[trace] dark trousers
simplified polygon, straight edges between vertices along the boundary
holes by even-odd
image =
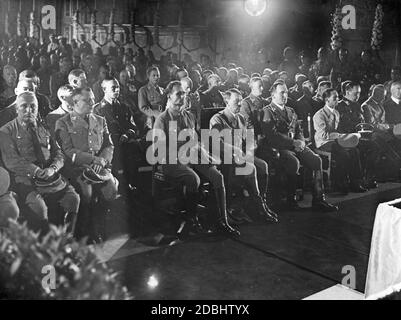
[[[347,182],[349,177],[350,183],[360,183],[362,176],[362,171],[360,159],[360,154],[358,148],[343,148],[335,141],[329,142],[318,148],[323,151],[330,152],[333,154],[333,157],[336,162],[336,175],[339,182]]]

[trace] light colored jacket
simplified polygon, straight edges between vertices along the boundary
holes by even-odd
[[[336,110],[333,112],[326,106],[321,109],[317,111],[313,118],[313,123],[315,131],[315,143],[317,148],[319,148],[330,141],[334,141],[338,136],[337,130],[339,125],[340,115],[338,111]]]

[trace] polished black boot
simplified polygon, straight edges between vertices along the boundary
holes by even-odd
[[[77,214],[72,212],[66,212],[64,216],[64,226],[67,226],[66,231],[68,233],[75,237],[76,235],[76,228]]]
[[[106,234],[105,230],[106,226],[106,214],[108,206],[105,202],[100,201],[96,203],[92,203],[91,208],[90,216],[91,220],[91,232],[89,242],[99,244],[105,241]]]
[[[333,205],[327,202],[325,199],[323,184],[323,178],[322,171],[318,170],[320,171],[314,171],[313,174],[313,191],[312,208],[317,211],[324,212],[331,212],[338,211],[338,206]]]
[[[255,203],[258,215],[268,222],[278,223],[278,218],[277,213],[276,213],[271,209],[269,207],[264,200],[261,195],[254,195],[253,198],[254,203]]]
[[[251,194],[253,203],[256,207],[257,213],[260,216],[265,220],[269,222],[278,222],[277,215],[272,209],[271,210],[260,193],[258,186],[258,181],[254,181],[256,177],[252,178],[250,177],[246,179],[245,178],[246,184],[246,185]]]
[[[296,189],[297,179],[297,175],[287,175],[287,184],[286,188],[287,196],[287,209],[295,211],[302,210],[302,209],[298,204],[296,200]]]
[[[240,236],[240,232],[236,229],[231,226],[228,220],[228,218],[226,206],[226,198],[224,189],[215,188],[215,193],[216,199],[218,218],[218,229],[223,232],[231,236]]]

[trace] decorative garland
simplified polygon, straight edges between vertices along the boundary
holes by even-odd
[[[17,15],[17,34],[20,38],[23,34],[23,28],[21,18],[21,12],[18,12]]]
[[[381,4],[378,4],[376,8],[375,16],[375,20],[373,25],[371,43],[371,48],[376,51],[380,50],[381,48],[382,43],[383,39],[383,34],[382,30],[383,28],[383,23],[384,13],[383,8]]]
[[[341,28],[342,15],[341,8],[337,6],[334,15],[333,13],[332,26],[331,49],[335,50],[342,48],[343,40],[341,35],[341,31],[342,27]]]

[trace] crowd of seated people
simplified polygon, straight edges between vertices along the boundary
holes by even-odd
[[[315,61],[305,53],[297,54],[291,46],[285,49],[276,69],[263,67],[259,70],[247,70],[240,61],[218,64],[204,54],[198,63],[187,53],[181,62],[175,53],[168,52],[157,61],[150,50],[146,55],[143,49],[110,47],[107,56],[99,47],[95,51],[83,35],[69,44],[66,38],[52,35],[50,41],[36,46],[31,42],[3,41],[0,58],[2,79],[0,85],[0,227],[7,227],[8,221],[28,217],[34,229],[45,233],[50,223],[69,226],[66,230],[78,238],[88,236],[95,242],[104,241],[105,215],[119,195],[129,192],[130,187],[137,184],[137,161],[145,156],[149,142],[146,138],[150,130],[158,129],[165,133],[167,147],[172,121],[178,124],[175,130],[190,129],[197,133],[201,129],[240,132],[243,139],[251,132],[254,142],[251,159],[248,150],[220,139],[221,153],[215,153],[198,144],[204,157],[219,160],[208,164],[196,165],[178,162],[160,162],[160,169],[168,180],[174,180],[183,186],[187,221],[186,225],[190,232],[201,233],[206,231],[199,218],[197,208],[201,180],[209,181],[214,193],[217,213],[216,231],[239,237],[238,224],[252,220],[245,212],[232,209],[233,184],[239,184],[247,191],[255,213],[269,223],[277,223],[281,210],[300,210],[296,197],[297,179],[302,165],[312,173],[312,209],[322,212],[338,211],[338,207],[326,202],[321,156],[319,152],[330,152],[336,161],[336,188],[343,193],[354,192],[361,193],[377,187],[375,165],[383,153],[401,168],[401,143],[396,130],[401,121],[401,67],[394,66],[387,82],[384,66],[368,51],[363,51],[359,63],[351,63],[346,49],[330,52],[320,47]],[[277,207],[270,203],[269,167],[274,157],[276,170],[285,180],[286,205]],[[367,124],[371,127],[369,138],[361,135],[359,127]],[[232,158],[230,163],[221,162],[227,154]],[[238,156],[248,159],[239,166]],[[207,111],[211,111],[209,118],[201,116]],[[245,172],[238,178],[238,168]]]

